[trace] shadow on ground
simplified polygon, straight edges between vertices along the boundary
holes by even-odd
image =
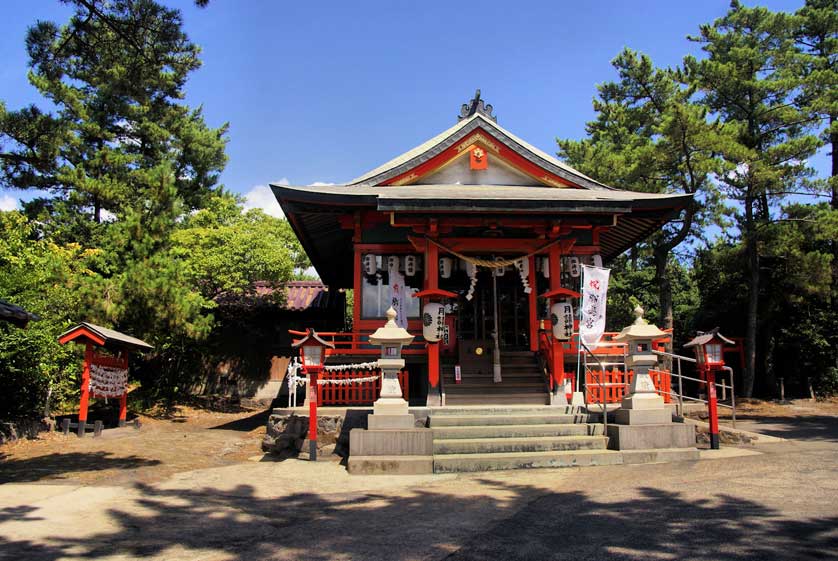
[[[18,483],[39,481],[45,479],[61,479],[64,474],[115,469],[132,469],[142,467],[158,465],[161,461],[135,456],[115,456],[109,452],[98,451],[94,452],[79,452],[52,454],[30,458],[12,459],[5,457],[0,457],[0,484],[14,482]]]
[[[737,415],[737,421],[746,421],[747,429],[772,436],[789,439],[838,442],[838,417],[825,415],[799,415],[792,417],[769,417],[749,415]]]
[[[719,494],[699,500],[685,500],[681,494],[646,488],[639,489],[635,500],[603,503],[591,500],[584,492],[549,493],[527,486],[484,481],[488,494],[463,497],[427,490],[397,497],[368,493],[331,495],[296,494],[276,499],[261,498],[246,484],[224,493],[216,490],[162,490],[140,485],[142,514],[112,510],[108,512],[115,529],[86,537],[65,536],[46,541],[0,541],[0,550],[13,554],[12,558],[40,561],[63,559],[96,559],[105,557],[203,559],[223,555],[230,560],[277,559],[449,559],[456,560],[643,559],[740,560],[763,559],[782,560],[821,559],[837,546],[838,518],[790,519],[759,503]]]
[[[265,411],[260,411],[250,416],[212,427],[209,427],[213,430],[232,430],[236,431],[249,432],[258,428],[266,426],[271,412],[270,410],[263,410]]]

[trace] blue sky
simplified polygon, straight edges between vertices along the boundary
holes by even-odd
[[[302,2],[211,0],[208,9],[195,8],[192,2],[167,0],[163,3],[182,9],[187,35],[202,48],[203,67],[193,74],[187,85],[187,103],[202,106],[210,126],[230,122],[229,163],[221,179],[228,189],[249,196],[252,205],[278,210],[262,185],[283,179],[293,184],[347,181],[455,124],[459,108],[479,87],[503,126],[547,152],[555,152],[555,137],[584,137],[584,123],[593,117],[591,106],[596,84],[614,78],[609,62],[624,46],[648,53],[659,66],[676,65],[686,53],[699,51],[685,37],[728,10],[727,0],[675,1],[634,0],[628,1],[473,2]],[[65,23],[71,11],[56,0],[12,0],[0,22],[0,97],[10,110],[41,99],[26,79],[27,61],[23,42],[27,27],[40,18]],[[759,3],[775,10],[794,11],[803,1],[766,0]],[[26,193],[0,191],[0,207],[7,207]],[[826,173],[825,156],[819,155],[815,165]]]

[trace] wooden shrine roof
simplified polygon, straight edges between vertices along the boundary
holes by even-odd
[[[477,113],[465,119],[422,144],[404,153],[351,181],[346,185],[375,185],[384,183],[412,169],[446,150],[479,129],[483,130],[494,138],[508,146],[518,154],[539,167],[543,168],[568,181],[586,189],[613,189],[583,174],[552,156],[527,143],[482,114]]]
[[[86,322],[82,322],[65,332],[59,336],[59,342],[62,344],[79,339],[79,342],[88,342],[113,349],[123,349],[133,351],[146,351],[154,349],[151,345],[139,339],[112,329],[107,328]]]

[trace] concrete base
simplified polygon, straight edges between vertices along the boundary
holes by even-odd
[[[615,420],[617,424],[624,425],[652,425],[671,424],[672,420],[672,413],[668,408],[652,409],[625,409],[621,408],[615,412]]]
[[[633,393],[622,399],[621,404],[621,409],[634,410],[649,410],[664,409],[664,401],[662,397],[655,393]]]
[[[395,430],[410,429],[414,428],[415,423],[415,419],[414,415],[410,414],[386,415],[388,414],[374,414],[367,417],[368,428],[372,430]]]
[[[433,473],[433,433],[430,428],[410,428],[405,429],[369,430],[353,428],[350,432],[350,454],[348,462],[348,471],[353,474],[426,474]],[[368,420],[372,420],[374,416],[370,416]]]
[[[623,464],[634,464],[657,463],[696,460],[700,459],[700,451],[695,448],[677,448],[673,449],[635,450],[625,450],[621,452],[623,459]]]
[[[571,405],[576,406],[585,406],[585,398],[583,392],[575,392],[572,394]]]
[[[692,426],[679,423],[673,424],[649,425],[608,425],[608,448],[615,450],[668,449],[675,448],[694,448],[696,444],[695,430]]]
[[[431,429],[423,428],[410,428],[401,430],[379,430],[351,429],[350,434],[350,458],[357,456],[421,456],[433,454],[433,433]]]
[[[417,475],[433,473],[433,456],[350,456],[347,467],[349,473],[355,475]]]

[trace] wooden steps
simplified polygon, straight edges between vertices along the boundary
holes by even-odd
[[[543,372],[541,371],[535,354],[529,351],[511,351],[501,353],[502,381],[494,384],[491,371],[464,373],[460,383],[455,383],[454,364],[443,365],[442,374],[446,396],[446,405],[513,404],[546,405],[549,401],[548,390]]]

